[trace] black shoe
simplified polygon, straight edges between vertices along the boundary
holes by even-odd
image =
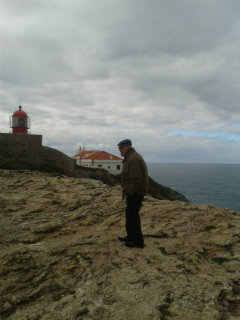
[[[120,237],[119,235],[118,239],[119,241],[124,242],[130,241],[130,240],[127,236],[125,237]]]
[[[134,248],[135,247],[140,248],[144,248],[144,244],[142,243],[137,243],[133,241],[129,241],[131,242],[127,242],[124,244],[128,247]]]

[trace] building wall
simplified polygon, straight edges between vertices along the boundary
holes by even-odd
[[[17,134],[0,133],[0,155],[5,158],[15,158],[24,159],[28,161],[37,165],[41,165],[42,160],[41,156],[42,146],[42,136],[40,135]]]
[[[86,167],[99,168],[104,169],[113,174],[120,174],[122,170],[122,160],[95,160],[81,159],[77,159],[76,164],[82,166]]]
[[[41,167],[46,166],[56,168],[67,174],[73,173],[74,165],[74,160],[63,153],[55,149],[43,146],[42,145],[42,135],[22,134],[16,134],[0,133],[0,156],[7,159],[15,158],[16,159],[22,159],[28,161],[36,166]]]

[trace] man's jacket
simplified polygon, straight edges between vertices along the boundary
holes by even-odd
[[[144,196],[147,192],[149,182],[148,181],[148,176],[147,167],[145,162],[141,155],[136,152],[134,148],[131,148],[127,153],[123,161],[123,166],[121,179],[121,183],[123,192],[130,196],[136,194]]]

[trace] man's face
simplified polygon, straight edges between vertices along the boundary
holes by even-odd
[[[121,145],[123,146],[119,146],[119,148],[118,148],[122,157],[124,157],[129,149],[130,149],[130,146],[126,145]]]

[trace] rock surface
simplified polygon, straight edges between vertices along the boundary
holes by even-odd
[[[92,320],[170,320],[233,320],[240,319],[240,214],[233,211],[211,205],[199,205],[177,201],[159,200],[146,196],[141,212],[142,227],[146,246],[142,249],[129,249],[117,240],[118,235],[124,235],[124,207],[119,186],[111,187],[97,180],[52,175],[37,172],[0,170],[0,315],[1,319],[20,320],[73,320],[77,319]]]

